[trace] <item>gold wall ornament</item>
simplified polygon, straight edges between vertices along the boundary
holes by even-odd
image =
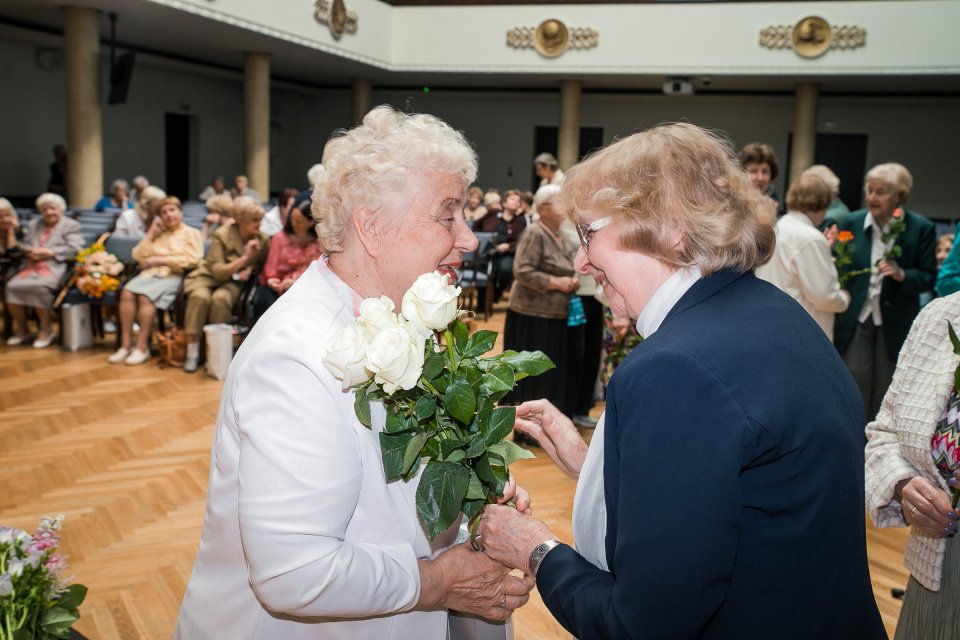
[[[537,27],[515,27],[507,32],[506,42],[509,47],[517,49],[525,49],[534,48],[543,56],[552,58],[557,57],[570,48],[582,50],[597,47],[599,38],[598,32],[594,29],[586,27],[576,27],[568,28],[562,21],[555,19],[543,20]]]
[[[794,25],[772,25],[761,29],[759,36],[759,45],[769,49],[780,49],[791,48],[799,55],[806,58],[813,58],[822,55],[831,49],[850,49],[866,46],[866,31],[861,27],[853,25],[831,25],[824,19],[817,16],[807,16]]]
[[[314,9],[314,17],[317,22],[328,25],[334,38],[339,39],[345,33],[356,33],[358,25],[358,15],[353,11],[348,10],[343,0],[315,0]]]

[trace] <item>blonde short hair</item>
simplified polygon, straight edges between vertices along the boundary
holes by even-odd
[[[725,269],[747,272],[766,262],[772,254],[775,242],[775,203],[755,189],[737,159],[730,144],[714,134],[691,123],[663,125],[632,135],[609,146],[574,167],[567,173],[561,192],[560,209],[574,221],[584,215],[612,217],[620,246],[652,257],[677,268],[697,265],[704,275]]]
[[[35,202],[35,206],[38,211],[44,204],[54,204],[60,209],[61,213],[65,213],[67,209],[67,204],[64,198],[58,194],[47,192],[38,196]]]
[[[810,174],[818,176],[827,184],[831,191],[831,195],[835,197],[839,195],[840,179],[830,168],[825,165],[820,164],[813,165],[804,171],[801,175]]]
[[[228,210],[227,214],[232,216],[238,223],[245,223],[258,215],[262,215],[264,211],[262,207],[256,200],[249,196],[240,196],[233,200],[232,210]]]
[[[232,216],[233,198],[227,191],[213,196],[207,199],[204,204],[207,210],[218,213],[222,215]]]
[[[911,194],[913,185],[913,177],[904,165],[897,163],[884,163],[875,166],[868,171],[866,175],[866,180],[876,179],[885,182],[894,188],[896,192],[898,200],[898,204],[905,204],[908,200]]]
[[[406,175],[410,172],[433,172],[462,175],[464,188],[475,179],[477,171],[476,155],[462,134],[434,116],[423,114],[405,114],[389,106],[383,105],[372,109],[364,118],[362,124],[348,131],[341,130],[326,144],[322,161],[325,169],[315,187],[312,198],[312,211],[320,244],[325,254],[341,252],[343,235],[356,208],[361,205],[374,212],[406,185]]]
[[[823,213],[829,206],[832,201],[833,195],[827,182],[818,175],[807,170],[791,184],[786,197],[786,203],[788,210],[809,214]]]
[[[148,185],[141,190],[138,195],[138,201],[135,205],[138,214],[143,221],[145,221],[154,216],[159,212],[160,204],[168,195],[160,188],[152,185]]]

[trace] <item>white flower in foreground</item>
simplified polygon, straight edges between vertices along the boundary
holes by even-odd
[[[448,277],[437,272],[431,272],[420,275],[403,297],[401,311],[404,318],[413,323],[423,333],[444,330],[457,317],[458,307],[458,298],[462,288],[450,285]]]
[[[403,325],[388,326],[382,329],[368,345],[366,363],[367,367],[374,375],[375,382],[381,385],[385,392],[392,395],[398,388],[409,390],[417,384],[422,372],[424,361],[424,338],[412,323],[407,322]]]
[[[11,576],[7,573],[3,573],[0,577],[0,597],[5,597],[10,595],[13,591],[13,586]]]
[[[358,324],[352,324],[335,333],[327,345],[323,361],[328,370],[338,379],[343,381],[343,391],[358,385],[369,379],[371,374],[366,368],[365,363],[366,348],[368,343],[363,330]]]
[[[367,342],[372,342],[377,335],[386,328],[400,326],[400,321],[394,312],[395,306],[394,302],[385,295],[378,298],[367,298],[362,301],[359,307],[359,313],[356,324],[363,330]]]

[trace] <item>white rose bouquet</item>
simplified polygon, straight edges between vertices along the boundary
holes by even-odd
[[[356,323],[335,334],[326,349],[325,365],[343,384],[343,390],[354,388],[356,416],[365,426],[371,426],[370,401],[382,401],[387,409],[386,425],[379,435],[386,481],[412,479],[425,464],[416,496],[417,513],[432,539],[451,526],[461,511],[471,518],[503,494],[510,463],[533,455],[505,438],[513,431],[515,408],[495,406],[522,378],[540,374],[556,366],[544,353],[506,351],[495,357],[482,357],[494,347],[496,332],[483,330],[470,334],[456,303],[461,289],[450,285],[445,275],[433,272],[421,275],[403,297],[400,315],[394,313],[394,303],[386,297],[363,300]]]

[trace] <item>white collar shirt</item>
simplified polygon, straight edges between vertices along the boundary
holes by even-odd
[[[873,218],[872,213],[868,212],[864,221],[864,231],[870,231],[872,240],[871,244],[870,273],[870,282],[866,299],[858,317],[858,322],[863,323],[870,317],[876,327],[882,325],[882,316],[880,306],[880,295],[883,277],[879,272],[876,265],[884,257],[885,247],[882,238],[883,230]]]

